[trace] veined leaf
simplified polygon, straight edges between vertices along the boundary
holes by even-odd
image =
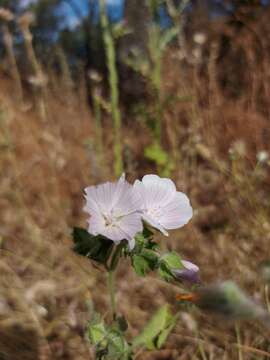
[[[150,349],[160,348],[166,340],[169,334],[175,325],[176,321],[176,317],[172,315],[167,304],[166,304],[160,308],[152,318],[143,330],[142,333],[133,340],[133,346],[135,347],[140,346],[144,346]]]

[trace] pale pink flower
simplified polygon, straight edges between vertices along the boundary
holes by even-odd
[[[176,191],[176,187],[172,180],[165,178],[161,178],[156,175],[145,175],[142,179],[142,181],[136,180],[134,184],[134,188],[141,198],[141,203],[142,215],[145,222],[162,232],[164,235],[168,235],[167,229],[168,230],[179,228],[183,226],[191,219],[193,211],[188,198],[184,193]]]
[[[90,215],[88,231],[91,235],[102,235],[111,240],[117,244],[122,240],[126,239],[128,241],[130,250],[134,247],[135,243],[134,237],[137,233],[142,231],[143,228],[140,210],[140,198],[134,189],[132,185],[127,182],[123,174],[120,179],[115,183],[109,182],[95,186],[86,187],[85,192],[86,203],[84,210]]]

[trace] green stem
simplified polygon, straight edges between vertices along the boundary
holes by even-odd
[[[112,317],[114,320],[116,317],[116,309],[115,292],[115,272],[111,270],[108,273],[108,288],[110,296],[110,303],[111,307]]]
[[[110,98],[113,122],[114,132],[114,156],[115,160],[114,165],[114,169],[116,176],[120,176],[123,170],[122,147],[121,140],[122,142],[121,127],[121,114],[119,104],[118,77],[116,65],[116,57],[114,41],[110,30],[109,23],[106,11],[105,0],[99,0],[100,8],[100,17],[103,34],[103,40],[104,42],[108,69],[109,73],[109,78],[110,92],[111,100]]]
[[[269,287],[266,283],[264,290],[265,290],[265,298],[268,312],[270,313],[270,307],[269,292]]]

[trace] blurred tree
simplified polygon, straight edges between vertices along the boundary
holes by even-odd
[[[1,7],[7,8],[14,13],[17,13],[19,11],[21,2],[20,0],[0,0],[0,7]]]

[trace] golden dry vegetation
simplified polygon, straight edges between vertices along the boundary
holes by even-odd
[[[29,91],[25,93],[23,104],[17,101],[15,85],[5,67],[1,72],[0,97],[0,167],[1,250],[0,255],[0,360],[51,359],[93,359],[94,355],[85,335],[85,327],[91,316],[91,303],[99,310],[107,312],[108,300],[105,275],[102,270],[72,252],[71,230],[74,225],[85,227],[87,219],[83,213],[83,188],[112,178],[112,135],[109,114],[104,118],[104,158],[101,164],[95,150],[95,129],[93,113],[87,103],[84,80],[78,79],[71,92],[62,78],[52,72],[42,98],[46,108],[46,116],[42,118],[35,107],[34,94]],[[225,57],[220,56],[218,30],[209,45],[210,53],[203,64],[183,65],[177,56],[177,50],[172,48],[165,56],[162,93],[175,98],[165,109],[162,130],[163,145],[173,158],[176,166],[171,175],[178,187],[190,197],[194,210],[193,220],[183,229],[173,232],[163,246],[178,251],[183,257],[199,265],[203,284],[232,278],[257,300],[265,304],[269,295],[259,272],[259,263],[269,257],[270,225],[270,166],[269,160],[258,162],[257,155],[262,151],[270,152],[269,131],[269,65],[270,55],[267,40],[263,21],[254,29],[262,41],[261,50],[253,33],[245,29],[230,40],[231,48]],[[164,349],[153,352],[142,352],[137,359],[228,359],[270,359],[269,331],[255,323],[240,323],[236,326],[225,319],[201,313],[197,310],[183,308],[179,320]],[[175,285],[163,283],[154,276],[139,279],[125,261],[118,272],[117,296],[120,310],[129,321],[129,337],[137,334],[158,307],[167,301],[177,311],[175,295],[179,290]],[[126,168],[129,180],[147,173],[156,172],[155,164],[144,158],[142,149],[151,142],[149,130],[140,116],[126,114],[123,107],[123,142]],[[240,51],[244,60],[244,64],[234,59]]]

